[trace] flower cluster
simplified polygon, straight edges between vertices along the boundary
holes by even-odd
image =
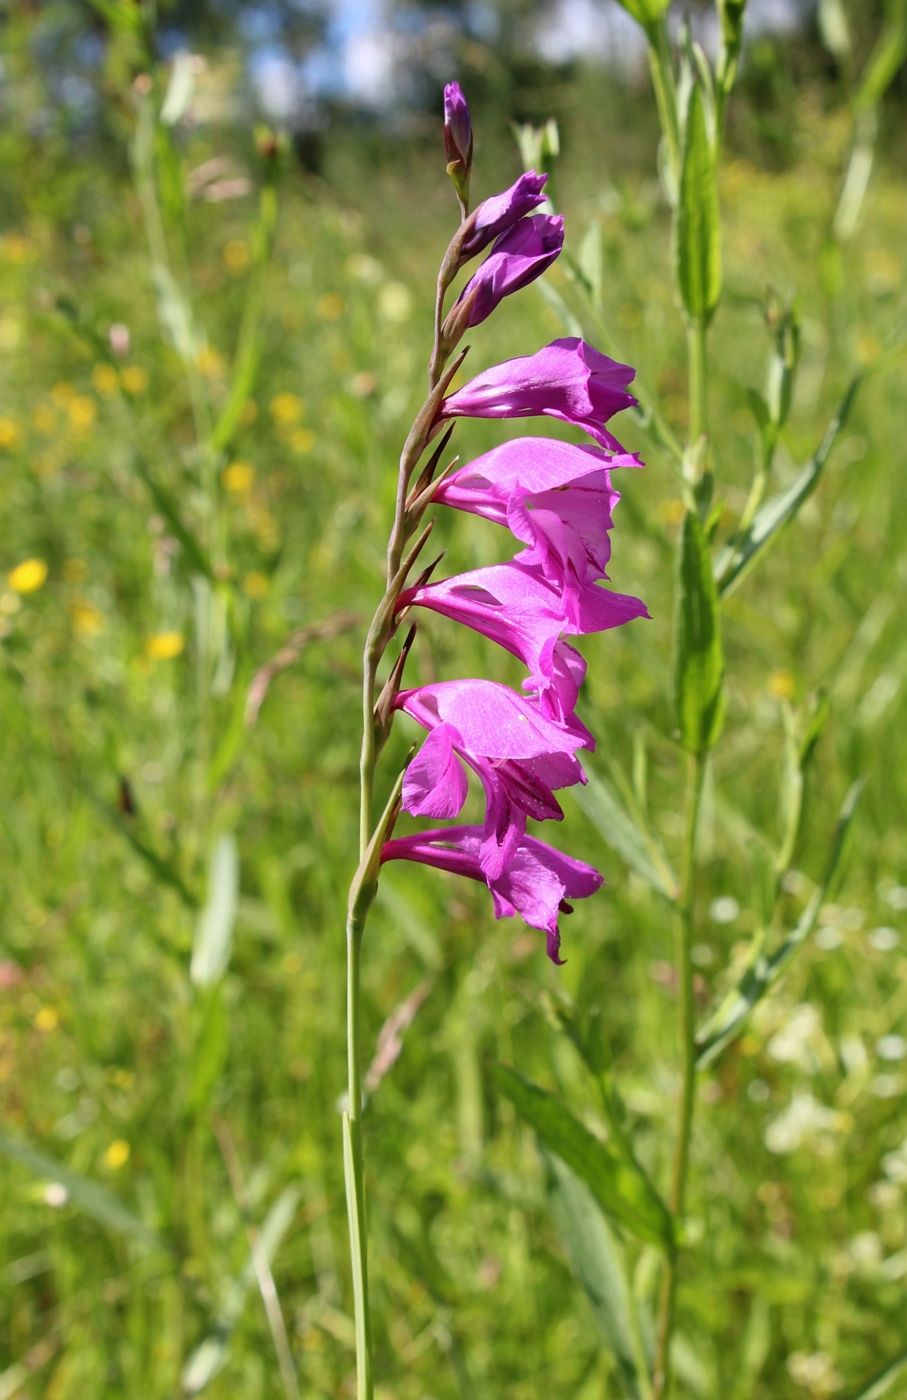
[[[424,608],[460,623],[496,642],[527,667],[522,694],[487,679],[452,680],[400,691],[392,703],[426,730],[427,738],[405,772],[401,804],[409,814],[447,821],[460,813],[467,799],[467,767],[479,778],[486,799],[483,825],[451,825],[387,840],[381,858],[418,861],[486,883],[497,917],[519,914],[530,926],[546,931],[550,959],[560,963],[558,913],[570,912],[569,900],[592,895],[603,879],[596,870],[528,835],[526,822],[562,819],[556,791],[586,781],[577,753],[594,748],[593,737],[574,711],[587,664],[566,638],[607,630],[648,614],[642,601],[600,586],[607,579],[613,511],[619,496],[610,482],[613,468],[642,465],[604,426],[615,414],[636,402],[627,387],[635,373],[578,339],[568,338],[486,370],[439,402],[433,432],[461,417],[518,419],[546,416],[582,429],[596,445],[579,445],[545,437],[516,437],[444,477],[432,492],[432,502],[475,514],[507,529],[521,548],[510,560],[436,581],[420,581],[400,592],[397,609]],[[542,203],[545,177],[530,171],[504,193],[487,200],[464,219],[456,244],[458,266],[493,245],[442,323],[441,347],[447,354],[466,329],[483,322],[503,297],[530,283],[554,261],[564,244],[561,218],[532,212]],[[457,160],[457,190],[466,189],[473,146],[467,107],[456,84],[444,93],[448,160]]]

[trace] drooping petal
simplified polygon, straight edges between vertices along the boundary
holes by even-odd
[[[540,685],[551,676],[551,653],[561,632],[578,635],[607,630],[648,614],[644,604],[639,599],[590,584],[566,581],[561,591],[551,585],[538,568],[518,559],[503,564],[488,566],[403,592],[400,601],[402,606],[423,606],[479,631],[523,661],[529,669],[534,685]]]
[[[467,799],[468,783],[461,764],[456,755],[455,747],[460,737],[457,730],[449,724],[441,723],[430,732],[418,752],[406,768],[402,795],[404,809],[414,815],[438,818],[448,818],[458,815]]]
[[[544,717],[533,701],[494,683],[477,680],[441,683],[401,693],[396,704],[429,731],[429,738],[408,769],[403,788],[403,807],[415,815],[448,815],[459,811],[466,794],[458,785],[453,793],[456,809],[451,804],[451,765],[454,752],[473,768],[482,783],[486,797],[485,834],[480,853],[480,865],[489,878],[498,876],[525,834],[526,820],[561,820],[563,813],[553,790],[587,781],[574,752],[588,742],[581,726],[571,728]],[[408,776],[414,766],[417,770],[412,784]]]
[[[625,454],[621,444],[602,426],[617,412],[638,402],[625,388],[635,376],[634,368],[614,361],[578,338],[558,339],[532,355],[507,361],[484,371],[443,402],[440,417],[516,418],[547,415],[584,429],[601,446],[614,453]]]
[[[485,883],[491,891],[495,918],[519,915],[530,926],[546,932],[548,956],[559,964],[560,939],[558,914],[571,912],[567,901],[591,896],[602,885],[602,875],[592,867],[563,853],[532,837],[524,836],[500,875],[490,880],[484,876],[480,862],[480,853],[484,837],[483,829],[475,826],[454,826],[413,834],[385,842],[381,860],[403,859],[422,863]]]
[[[445,722],[457,730],[464,749],[470,753],[493,759],[528,759],[551,753],[574,753],[580,743],[561,724],[544,716],[531,699],[522,696],[505,685],[481,679],[466,679],[441,682],[400,692],[395,703],[426,729],[430,730]]]

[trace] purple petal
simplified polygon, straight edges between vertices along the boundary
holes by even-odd
[[[455,745],[459,740],[459,733],[449,724],[441,723],[429,733],[420,750],[406,768],[403,789],[403,805],[405,810],[414,815],[439,818],[448,818],[458,815],[465,803],[468,792],[467,778],[455,753]]]
[[[480,203],[470,216],[463,230],[463,239],[461,256],[465,260],[478,254],[490,243],[524,216],[544,202],[543,188],[548,176],[531,171],[524,174],[507,190]]]
[[[472,160],[473,148],[473,135],[470,112],[461,88],[457,82],[451,82],[444,87],[444,136],[445,152],[449,164],[458,163],[463,167],[464,174],[468,175]]]
[[[558,963],[560,942],[558,914],[571,912],[567,901],[591,896],[602,885],[602,877],[597,870],[531,837],[524,836],[505,867],[496,878],[486,879],[480,863],[480,855],[485,835],[482,828],[473,826],[454,826],[415,834],[385,842],[381,860],[403,859],[422,863],[486,883],[492,894],[494,911],[496,918],[518,915],[530,926],[546,932],[548,956]]]
[[[562,251],[564,237],[564,222],[562,217],[541,215],[521,220],[499,238],[485,261],[466,285],[444,324],[444,341],[451,345],[469,328],[477,326],[488,317],[502,299],[528,285],[545,271]]]
[[[636,373],[630,366],[617,363],[578,338],[565,338],[551,343],[533,355],[504,362],[480,374],[444,402],[441,417],[514,418],[547,415],[582,428],[607,450],[623,454],[624,450],[603,425],[615,413],[637,402],[626,389]]]
[[[534,702],[501,684],[479,679],[466,679],[443,682],[400,692],[395,704],[428,730],[447,723],[457,731],[463,751],[491,759],[527,759],[553,753],[573,754],[580,744],[576,737],[555,721],[544,716]]]

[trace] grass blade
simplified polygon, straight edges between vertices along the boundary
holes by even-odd
[[[239,864],[236,844],[232,835],[224,834],[215,843],[210,865],[207,901],[198,921],[190,968],[190,976],[193,983],[200,987],[210,987],[224,975],[231,955],[239,886]]]
[[[642,828],[626,809],[612,785],[600,775],[589,773],[587,784],[571,790],[572,796],[591,821],[606,843],[639,875],[654,889],[671,902],[676,897],[677,879],[666,858],[652,836]]]
[[[535,1130],[545,1147],[563,1161],[587,1186],[602,1210],[640,1239],[667,1249],[672,1247],[673,1233],[671,1216],[642,1169],[634,1162],[615,1154],[610,1147],[593,1136],[559,1100],[505,1065],[495,1065],[492,1071],[495,1082],[527,1124]]]
[[[618,1245],[588,1188],[560,1159],[545,1155],[549,1170],[548,1202],[551,1215],[564,1242],[572,1269],[587,1295],[600,1331],[617,1363],[617,1376],[622,1394],[633,1400],[640,1400],[643,1395],[633,1341],[634,1329],[631,1319],[632,1303],[621,1263]]]
[[[772,498],[760,508],[748,529],[739,537],[732,540],[716,559],[715,570],[719,596],[725,597],[765,551],[783,527],[794,518],[817,486],[832,448],[847,419],[861,381],[857,376],[851,382],[815,453],[786,489]]]
[[[677,563],[674,690],[677,721],[683,746],[690,752],[702,754],[712,747],[720,732],[724,711],[724,666],[717,596],[708,544],[701,522],[693,512],[687,511],[682,524]]]
[[[848,792],[836,823],[830,853],[822,879],[792,933],[770,957],[766,957],[760,942],[739,983],[697,1037],[697,1063],[700,1068],[708,1064],[737,1034],[757,1003],[763,998],[782,974],[793,957],[812,932],[838,870],[851,823],[862,788],[862,781],[858,781]]]
[[[219,1373],[227,1361],[233,1333],[242,1313],[247,1296],[256,1282],[256,1266],[251,1256],[241,1273],[231,1281],[214,1328],[190,1355],[182,1372],[181,1383],[183,1394],[193,1396],[201,1393]],[[299,1199],[298,1189],[288,1187],[280,1195],[263,1223],[258,1240],[260,1250],[269,1267],[294,1217]]]
[[[897,1357],[849,1397],[849,1400],[880,1400],[891,1393],[893,1383],[903,1377],[907,1371],[907,1349]]]
[[[679,193],[675,222],[675,249],[676,279],[683,307],[691,321],[706,325],[719,302],[722,281],[719,214],[715,152],[708,126],[702,90],[699,81],[691,85],[684,127]]]
[[[61,1165],[57,1160],[26,1141],[0,1128],[0,1153],[26,1167],[36,1176],[60,1185],[65,1189],[69,1202],[101,1224],[145,1246],[164,1247],[159,1237],[125,1206],[117,1196],[99,1183]]]

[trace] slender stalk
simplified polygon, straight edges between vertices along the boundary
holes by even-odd
[[[701,317],[688,322],[687,333],[689,381],[689,427],[688,436],[690,445],[694,447],[699,440],[708,431],[706,341],[707,327],[705,322]]]
[[[649,67],[662,131],[667,144],[669,168],[675,191],[679,179],[680,157],[680,136],[677,109],[676,85],[671,61],[670,44],[664,17],[647,30]]]
[[[360,965],[364,918],[351,914],[347,926],[347,1044],[348,1066],[348,1109],[344,1119],[344,1162],[353,1277],[357,1375],[357,1400],[372,1400],[373,1391],[371,1331],[368,1290],[367,1239],[362,1132],[362,1060],[360,1040]]]
[[[457,269],[460,243],[455,235],[439,271],[435,308],[435,333],[429,365],[429,395],[416,416],[400,457],[394,518],[388,544],[386,589],[369,627],[363,655],[362,707],[363,730],[360,757],[359,857],[361,863],[383,824],[380,820],[373,833],[372,817],[375,772],[379,748],[379,722],[375,713],[378,668],[395,627],[394,612],[408,575],[430,533],[425,529],[404,556],[407,544],[414,534],[431,494],[426,494],[421,508],[407,512],[407,495],[413,473],[432,435],[441,396],[445,390],[444,367],[450,349],[442,341],[443,300]],[[375,893],[374,886],[362,885],[361,869],[354,884],[346,930],[347,958],[346,972],[348,1104],[343,1119],[343,1158],[352,1265],[357,1374],[357,1400],[372,1400],[374,1392],[371,1325],[368,1293],[367,1230],[362,1122],[363,1092],[360,998],[361,949],[368,908]]]
[[[692,953],[695,901],[696,861],[696,841],[706,763],[705,753],[690,756],[686,786],[685,836],[676,932],[676,965],[679,999],[678,1031],[681,1066],[681,1084],[677,1112],[677,1124],[669,1203],[675,1222],[681,1221],[684,1214],[696,1084],[695,1019]],[[679,1249],[676,1244],[665,1261],[659,1304],[655,1363],[653,1379],[653,1400],[664,1400],[670,1389],[670,1346],[674,1324]]]

